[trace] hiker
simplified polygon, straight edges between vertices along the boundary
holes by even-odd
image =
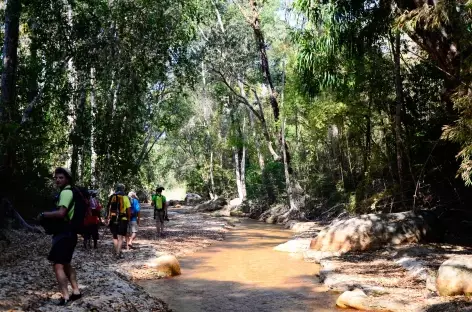
[[[152,200],[152,205],[154,208],[154,218],[156,221],[156,225],[157,233],[160,237],[164,236],[163,230],[164,232],[164,222],[166,218],[167,206],[166,196],[162,195],[162,191],[165,190],[163,186],[158,186],[156,189],[156,194],[153,195]]]
[[[139,201],[135,192],[129,192],[128,197],[130,198],[131,202],[131,217],[129,225],[128,234],[129,237],[127,245],[129,249],[130,248],[133,249],[133,241],[135,240],[140,222],[140,206]]]
[[[55,169],[54,176],[56,186],[61,189],[56,204],[57,210],[48,212],[42,212],[39,216],[40,219],[56,219],[58,224],[62,223],[61,229],[56,232],[52,238],[52,247],[47,259],[53,263],[53,267],[62,297],[59,302],[59,305],[65,305],[70,301],[78,300],[82,296],[79,289],[76,277],[76,271],[70,264],[77,242],[77,234],[70,225],[74,215],[75,203],[72,189],[73,181],[71,174],[67,169],[59,167]],[[69,296],[68,287],[68,281],[71,284],[73,293]]]
[[[110,196],[107,206],[107,216],[109,223],[110,230],[113,236],[114,250],[116,258],[123,258],[122,251],[122,245],[124,240],[126,240],[127,233],[128,227],[128,222],[130,219],[131,212],[130,209],[131,206],[129,198],[124,194],[125,186],[122,184],[117,184],[115,188],[115,193]]]
[[[97,250],[97,244],[99,237],[99,224],[102,223],[100,218],[101,206],[96,198],[97,194],[94,190],[93,192],[92,190],[90,198],[90,210],[87,215],[85,219],[84,242],[84,249],[91,248],[91,238],[94,242],[93,248]]]

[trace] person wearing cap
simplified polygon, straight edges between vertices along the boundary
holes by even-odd
[[[110,196],[107,206],[107,217],[109,224],[110,230],[113,236],[113,240],[114,246],[115,256],[120,259],[123,258],[122,251],[122,247],[123,241],[126,241],[127,234],[128,228],[128,223],[130,219],[131,215],[130,208],[131,206],[129,198],[124,194],[125,186],[122,184],[117,184],[115,188],[115,193]]]
[[[167,203],[166,198],[163,194],[162,196],[162,191],[165,190],[163,186],[158,186],[156,189],[156,193],[152,198],[152,205],[154,208],[154,218],[156,221],[156,225],[157,233],[160,237],[164,235],[163,230],[164,232],[164,222],[166,214],[167,208]]]
[[[128,248],[133,248],[133,242],[135,239],[138,231],[138,227],[140,222],[140,206],[139,201],[135,192],[129,192],[128,195],[131,201],[131,218],[129,224],[128,234],[129,238],[128,237],[127,244]]]
[[[62,297],[59,302],[59,305],[65,305],[70,301],[78,300],[82,296],[79,289],[76,277],[76,270],[70,265],[77,242],[77,234],[72,231],[67,225],[72,219],[74,215],[74,210],[75,206],[72,189],[73,181],[71,173],[65,168],[60,167],[55,169],[54,176],[55,183],[60,191],[56,204],[57,209],[55,211],[43,212],[39,215],[39,219],[45,218],[50,219],[55,219],[62,223],[61,231],[53,235],[52,240],[52,247],[48,256],[48,260],[52,262],[55,274]],[[68,287],[69,281],[71,285],[73,293],[69,296]]]

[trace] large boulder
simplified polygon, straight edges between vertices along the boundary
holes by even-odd
[[[233,207],[237,207],[241,205],[242,203],[242,199],[238,198],[235,198],[231,200],[230,199],[229,206],[233,208]]]
[[[344,220],[337,220],[320,232],[316,238],[311,241],[310,248],[314,250],[336,252],[361,251],[373,249],[388,245],[397,245],[411,243],[415,243],[433,238],[435,234],[434,230],[438,222],[436,218],[432,213],[424,211],[416,212],[407,212],[384,214],[369,214]]]
[[[363,291],[359,289],[357,289],[350,291],[346,291],[339,296],[336,301],[336,305],[341,308],[353,308],[359,310],[368,310],[367,303],[366,305],[367,300],[367,296]]]
[[[160,277],[167,277],[176,276],[181,274],[181,270],[179,262],[175,256],[171,255],[163,255],[153,260],[148,266],[153,268],[158,273],[156,274]]]
[[[226,199],[224,198],[216,198],[218,199],[208,201],[198,205],[195,208],[196,211],[201,212],[211,212],[222,209],[223,208],[228,204]]]
[[[472,294],[472,256],[458,256],[445,261],[439,268],[436,280],[436,286],[438,293],[442,296],[450,296],[468,294]]]
[[[274,249],[274,250],[278,251],[294,253],[302,253],[308,250],[309,249],[310,241],[309,239],[293,239],[295,240],[290,240],[285,243],[277,245]]]
[[[184,201],[186,205],[193,205],[199,203],[203,201],[203,199],[200,195],[193,193],[187,193],[185,198]]]

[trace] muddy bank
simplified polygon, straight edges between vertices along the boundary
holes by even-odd
[[[194,252],[213,243],[224,239],[226,221],[202,215],[192,215],[192,219],[176,213],[169,213],[171,221],[166,223],[168,235],[163,239],[156,239],[153,225],[152,210],[145,207],[135,250],[125,251],[125,258],[119,261],[112,257],[112,240],[107,228],[100,229],[101,238],[98,250],[83,250],[80,237],[73,259],[73,265],[76,267],[79,285],[84,297],[72,303],[67,307],[67,311],[168,311],[168,307],[164,302],[149,295],[139,286],[132,282],[134,279],[153,278],[153,270],[143,269],[144,264],[162,254],[169,253],[179,256]],[[29,234],[17,231],[9,231],[6,236],[11,243],[0,252],[0,311],[10,310],[15,311],[64,311],[64,307],[57,307],[56,303],[60,296],[51,266],[46,258],[50,248],[50,237],[45,235]]]
[[[341,255],[325,254],[320,256],[320,252],[312,252],[308,249],[310,241],[323,227],[315,222],[290,224],[294,231],[294,239],[280,248],[303,255],[306,261],[319,263],[321,267],[319,277],[321,282],[330,289],[339,293],[350,290],[359,289],[367,294],[366,305],[374,307],[379,311],[424,311],[428,312],[445,311],[472,311],[472,299],[463,296],[451,297],[440,297],[437,293],[435,287],[435,278],[438,268],[445,260],[458,255],[472,255],[472,248],[446,244],[415,244],[386,247],[378,250],[365,252],[349,252]]]

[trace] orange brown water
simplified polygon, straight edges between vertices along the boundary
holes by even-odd
[[[319,270],[319,265],[305,262],[299,257],[294,257],[287,253],[274,251],[273,247],[290,239],[292,233],[277,226],[264,224],[253,221],[244,221],[228,232],[226,240],[215,244],[180,260],[183,275],[170,279],[150,280],[138,282],[148,293],[161,299],[168,303],[170,308],[177,312],[204,312],[229,311],[233,312],[266,311],[276,312],[289,311],[293,312],[304,311],[339,311],[335,306],[336,295],[328,292],[326,288],[319,284],[315,275]]]

